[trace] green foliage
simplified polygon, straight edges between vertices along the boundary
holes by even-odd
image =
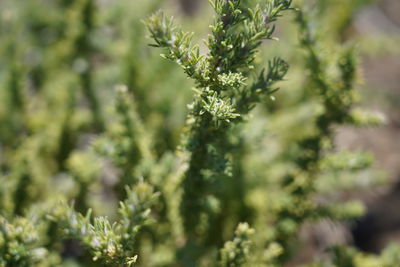
[[[370,154],[363,151],[336,151],[335,132],[340,126],[365,127],[380,126],[385,118],[359,108],[357,92],[359,72],[356,46],[343,42],[344,32],[354,13],[366,1],[315,1],[316,16],[310,9],[310,4],[287,0],[209,0],[210,8],[202,12],[213,12],[214,16],[208,29],[204,19],[197,24],[186,22],[184,28],[198,28],[198,35],[185,31],[165,13],[156,10],[165,6],[162,0],[95,1],[91,0],[33,0],[19,1],[5,0],[0,3],[0,102],[0,161],[0,266],[283,266],[294,259],[303,245],[298,237],[304,226],[327,220],[348,223],[364,214],[365,208],[358,200],[342,201],[341,192],[363,185],[381,184]],[[363,253],[345,244],[331,244],[325,255],[309,259],[309,266],[365,266],[394,267],[398,262],[398,246],[389,246],[380,256]],[[163,59],[156,56],[154,47],[161,49]],[[144,38],[147,27],[151,41]],[[327,29],[330,35],[320,35]]]
[[[200,55],[198,45],[192,47],[190,34],[176,29],[171,21],[162,14],[155,14],[148,19],[147,24],[152,37],[155,42],[154,46],[164,48],[167,52],[164,57],[179,64],[187,75],[194,80],[197,86],[195,99],[189,107],[190,111],[187,121],[187,126],[183,148],[188,154],[189,165],[183,181],[183,200],[181,208],[184,216],[184,224],[186,232],[193,240],[202,238],[207,234],[197,230],[202,220],[207,220],[210,228],[219,223],[209,214],[217,212],[220,197],[212,189],[213,185],[226,176],[232,176],[230,169],[232,155],[229,151],[233,145],[227,140],[229,131],[233,125],[240,122],[239,118],[249,112],[260,99],[261,94],[269,94],[274,90],[270,87],[276,82],[282,80],[289,66],[281,59],[275,59],[269,63],[269,68],[266,75],[262,71],[257,80],[249,87],[246,82],[246,75],[254,68],[250,65],[254,60],[254,55],[262,40],[272,39],[275,27],[270,24],[278,19],[283,11],[290,9],[290,1],[271,1],[264,7],[248,8],[239,1],[211,1],[211,5],[215,11],[216,17],[211,27],[211,33],[206,44],[209,50],[207,55]],[[216,240],[221,237],[216,236],[213,229],[206,230],[213,234],[209,238]]]
[[[73,207],[65,207],[57,210],[52,219],[62,226],[63,231],[66,236],[79,239],[89,250],[93,257],[94,261],[100,260],[107,264],[118,266],[130,266],[136,262],[138,256],[135,252],[135,238],[141,228],[150,222],[150,217],[151,207],[157,200],[158,194],[153,192],[153,188],[148,184],[141,182],[132,189],[127,188],[127,197],[125,201],[120,203],[119,213],[121,217],[117,222],[110,222],[107,218],[102,216],[93,218],[90,209],[85,216],[74,211]]]
[[[247,262],[250,255],[250,249],[251,241],[248,239],[254,234],[254,230],[250,228],[247,223],[242,223],[238,225],[238,226],[235,232],[235,236],[233,240],[226,242],[223,249],[221,249],[221,255],[220,266],[243,266]]]
[[[1,230],[0,235],[0,249],[1,253],[0,260],[0,266],[31,266],[34,264],[39,264],[45,260],[48,256],[48,251],[40,245],[41,240],[40,238],[40,234],[34,224],[27,219],[23,218],[16,218],[13,222],[8,222],[4,217],[0,217],[0,226]]]

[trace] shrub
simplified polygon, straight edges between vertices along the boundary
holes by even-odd
[[[339,126],[372,127],[383,123],[381,116],[360,110],[357,101],[358,62],[354,45],[343,42],[343,33],[353,14],[365,1],[350,4],[345,0],[339,7],[335,1],[317,1],[313,8],[323,15],[315,15],[308,4],[294,3],[290,0],[209,0],[214,16],[205,44],[194,44],[202,37],[183,30],[166,14],[157,10],[163,3],[157,0],[105,2],[90,0],[59,1],[29,0],[22,2],[6,0],[1,4],[0,49],[2,56],[0,63],[1,102],[0,113],[0,199],[0,266],[195,266],[281,266],[294,261],[301,250],[300,231],[306,224],[315,225],[318,221],[350,222],[364,213],[362,202],[341,200],[340,193],[366,183],[372,186],[382,182],[380,173],[371,166],[373,160],[367,152],[336,151],[335,146],[335,131]],[[399,248],[391,245],[381,256],[365,254],[345,244],[328,242],[325,253],[319,254],[306,266],[397,266]],[[329,36],[318,35],[329,24]],[[155,55],[156,48],[161,49],[163,60]],[[277,30],[283,39],[275,45]],[[145,37],[146,26],[153,47]]]

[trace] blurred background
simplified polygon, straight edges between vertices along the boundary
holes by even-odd
[[[53,0],[28,0],[24,1],[2,0],[0,6],[0,162],[2,173],[9,173],[17,159],[28,159],[21,161],[39,177],[56,177],[57,182],[47,186],[76,198],[80,194],[68,189],[69,178],[65,176],[66,170],[77,170],[78,174],[84,166],[79,166],[79,158],[73,157],[75,150],[81,151],[113,122],[110,99],[114,98],[114,87],[119,84],[125,84],[132,90],[140,117],[145,121],[155,141],[157,155],[161,157],[167,151],[173,151],[179,144],[179,137],[185,120],[186,104],[190,102],[193,85],[177,67],[159,57],[159,52],[149,49],[146,30],[141,20],[159,8],[165,9],[167,13],[173,14],[184,29],[195,30],[198,41],[207,37],[207,26],[212,20],[211,11],[206,0],[166,0],[138,1],[99,0],[85,7],[85,1]],[[309,260],[327,239],[342,239],[368,252],[378,252],[392,241],[400,241],[400,6],[400,0],[355,0],[337,1],[336,8],[333,0],[321,1],[327,3],[326,17],[320,17],[315,26],[323,37],[331,38],[343,44],[355,42],[360,59],[360,79],[358,85],[360,106],[380,112],[386,116],[386,125],[375,128],[357,129],[348,126],[337,129],[336,145],[338,150],[371,151],[376,160],[375,167],[386,182],[367,188],[361,178],[359,184],[362,190],[348,190],[339,197],[343,199],[361,199],[367,206],[366,215],[352,224],[332,226],[325,222],[318,226],[305,226],[300,237],[307,243],[293,264]],[[290,62],[296,62],[299,56],[296,36],[292,36],[293,31],[292,18],[288,17],[277,30],[281,45],[271,44],[260,54],[259,61],[277,53]],[[92,198],[84,205],[97,206],[97,213],[115,209],[117,202],[110,192],[93,190]],[[301,79],[302,73],[294,67],[289,74],[288,81],[289,86],[283,86],[277,97],[276,109],[284,104],[279,98],[292,98],[291,86]],[[104,175],[104,183],[113,183],[115,174],[111,167]],[[32,198],[26,202],[46,197],[41,190],[31,189]],[[106,203],[106,207],[100,205],[98,199],[114,199]],[[253,130],[261,126],[257,120],[248,128]],[[42,178],[33,178],[36,184],[43,185]],[[8,184],[0,184],[1,190],[6,192]],[[41,156],[40,163],[35,156],[38,152]],[[350,9],[341,13],[341,7]],[[3,206],[12,205],[3,202]]]

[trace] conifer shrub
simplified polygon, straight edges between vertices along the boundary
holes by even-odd
[[[4,0],[0,5],[0,207],[0,266],[283,266],[295,263],[303,245],[298,235],[305,226],[325,222],[348,226],[364,213],[362,202],[340,198],[342,193],[357,190],[360,184],[366,187],[377,186],[384,181],[382,173],[373,166],[373,157],[366,151],[338,151],[335,147],[335,132],[340,126],[375,127],[385,122],[381,116],[361,109],[358,101],[359,71],[356,46],[349,41],[344,42],[344,32],[357,9],[369,1],[318,1],[314,3],[286,0],[209,0],[210,9],[204,10],[210,24],[186,22],[182,27],[160,8],[166,7],[162,0],[108,1],[80,0],[32,0],[20,1]],[[379,255],[365,254],[345,242],[328,242],[303,266],[352,266],[395,267],[400,265],[400,247],[391,245]],[[191,27],[199,29],[197,34],[185,31]]]

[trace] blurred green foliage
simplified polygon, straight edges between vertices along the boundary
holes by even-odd
[[[362,203],[355,200],[345,201],[340,195],[362,185],[366,187],[381,184],[384,179],[380,171],[373,168],[373,157],[365,151],[338,151],[335,147],[335,131],[339,126],[374,127],[383,123],[383,117],[360,108],[357,91],[360,78],[356,49],[346,32],[356,12],[371,1],[322,0],[318,1],[256,0],[210,0],[210,8],[202,9],[201,19],[173,21],[170,16],[156,10],[165,8],[172,13],[171,1],[153,0],[98,1],[94,0],[1,0],[0,8],[0,266],[191,266],[283,266],[288,263],[294,264],[304,245],[298,237],[303,225],[321,222],[350,223],[365,212]],[[379,256],[362,253],[342,242],[329,244],[304,266],[395,267],[400,264],[400,247],[390,246]],[[196,29],[197,35],[185,30]]]

